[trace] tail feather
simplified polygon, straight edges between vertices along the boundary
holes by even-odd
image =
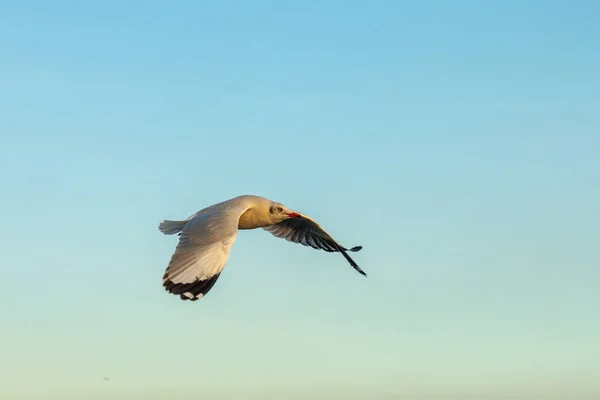
[[[181,232],[189,220],[174,221],[170,220],[163,220],[159,225],[159,230],[166,235],[170,235]]]

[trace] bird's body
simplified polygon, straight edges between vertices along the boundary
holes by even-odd
[[[359,246],[347,249],[338,243],[318,224],[307,216],[289,209],[280,203],[259,196],[244,195],[204,208],[186,219],[179,221],[164,220],[159,226],[160,231],[168,235],[179,233],[179,242],[163,277],[163,285],[168,292],[179,295],[184,300],[197,300],[202,297],[212,288],[226,264],[232,247],[237,237],[238,230],[263,228],[275,236],[293,242],[330,252],[341,252],[350,264],[361,274],[367,276],[348,255],[347,251],[358,251],[363,247]]]

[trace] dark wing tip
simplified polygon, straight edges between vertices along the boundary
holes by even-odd
[[[360,246],[357,246],[353,247],[347,251],[356,252],[360,251],[360,250],[364,247]]]
[[[366,274],[358,265],[347,253],[345,249],[340,246],[339,245],[338,249],[342,254],[344,257],[355,270],[361,274],[366,277],[367,276]]]
[[[182,284],[183,283],[174,283],[170,280],[164,281],[163,285],[168,292],[173,294],[180,295],[181,300],[186,300],[195,301],[205,296],[213,286],[217,280],[220,274],[217,274],[205,280],[196,280],[195,282]]]

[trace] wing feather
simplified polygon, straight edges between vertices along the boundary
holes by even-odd
[[[220,209],[198,214],[189,221],[183,228],[180,235],[178,244],[163,277],[163,285],[168,292],[179,295],[182,300],[197,300],[205,295],[213,286],[227,263],[231,249],[237,237],[239,217],[243,211],[234,209],[224,210]]]
[[[362,247],[358,246],[348,249],[340,244],[314,220],[305,215],[298,213],[301,218],[292,218],[286,219],[277,224],[272,225],[262,228],[276,237],[285,239],[288,241],[304,245],[305,246],[323,250],[327,252],[338,252],[342,253],[348,262],[360,273],[366,276],[366,273],[351,259],[347,253],[348,251],[353,252],[360,251]]]

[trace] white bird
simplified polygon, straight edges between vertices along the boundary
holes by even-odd
[[[347,249],[341,245],[315,221],[306,215],[290,209],[282,204],[259,196],[243,195],[208,207],[201,210],[184,220],[177,221],[165,220],[159,224],[159,230],[166,235],[179,234],[179,242],[163,277],[163,285],[168,292],[179,295],[181,299],[195,301],[203,297],[214,285],[227,263],[231,249],[236,239],[239,229],[252,229],[261,228],[280,238],[284,238],[289,241],[329,252],[340,252],[355,270],[365,276],[366,274],[347,253],[362,250],[362,245]]]

